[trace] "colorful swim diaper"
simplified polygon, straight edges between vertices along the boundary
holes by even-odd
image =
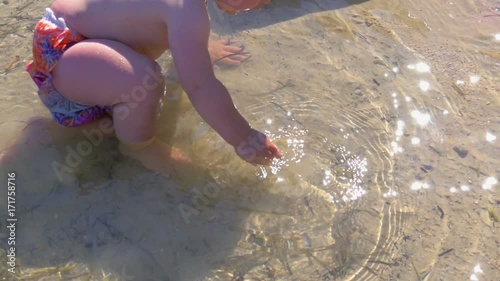
[[[108,113],[111,109],[107,106],[91,106],[78,104],[68,100],[56,90],[51,81],[51,72],[54,68],[63,52],[76,43],[87,38],[70,30],[67,26],[63,18],[57,18],[51,9],[47,8],[45,14],[37,24],[35,28],[33,43],[33,61],[28,64],[26,68],[33,80],[39,88],[38,94],[42,102],[50,111],[56,122],[64,126],[71,127],[77,126],[88,123]]]

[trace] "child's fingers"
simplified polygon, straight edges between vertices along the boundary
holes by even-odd
[[[273,157],[280,158],[282,157],[282,155],[279,150],[276,146],[272,146],[270,149],[270,151]]]
[[[281,158],[282,156],[277,146],[272,142],[271,142],[269,138],[267,138],[266,143],[267,143],[266,145],[268,149],[269,153],[271,153],[272,157]]]
[[[221,64],[237,66],[241,64],[241,61],[230,59],[232,58],[226,58],[222,59],[218,61],[217,62],[217,63],[221,63]]]
[[[233,65],[237,66],[241,64],[241,62],[242,62],[248,59],[250,56],[237,55],[233,55],[228,57],[226,57],[218,60],[213,64],[218,64]]]
[[[229,59],[238,61],[240,61],[240,62],[245,60],[248,59],[249,56],[247,55],[235,55],[237,54],[233,55],[226,58]]]
[[[237,39],[233,39],[227,38],[229,39],[223,40],[220,41],[224,41],[225,45],[231,45],[237,43],[238,41]]]
[[[244,48],[239,46],[225,46],[224,45],[223,50],[229,53],[239,53],[244,51]]]
[[[214,65],[219,63],[235,65],[240,65],[240,62],[246,60],[252,56],[248,53],[244,52],[242,53],[229,53],[229,54],[217,59],[213,62]]]

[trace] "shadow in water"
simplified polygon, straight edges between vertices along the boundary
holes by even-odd
[[[118,152],[116,139],[108,139],[93,148],[91,153],[85,157],[59,180],[52,165],[55,161],[64,163],[68,147],[75,149],[85,138],[80,136],[60,144],[29,150],[21,149],[15,160],[7,166],[2,167],[1,171],[12,171],[16,173],[16,215],[17,219],[16,240],[17,271],[22,270],[24,278],[55,278],[60,275],[65,281],[79,276],[97,280],[109,280],[109,276],[122,280],[202,280],[232,254],[242,234],[243,224],[249,211],[236,209],[226,204],[215,204],[219,201],[235,203],[234,197],[229,190],[234,186],[225,186],[220,179],[216,180],[206,171],[206,161],[193,161],[192,165],[181,168],[169,179],[145,169],[138,163],[124,157]],[[169,130],[175,130],[176,118],[181,108],[181,102],[170,102],[165,105],[161,119],[169,121]],[[7,207],[2,199],[0,216],[2,229],[6,229]],[[238,192],[247,192],[259,185],[256,178],[254,183],[250,182]],[[167,140],[173,135],[165,131],[160,134]],[[5,262],[1,263],[0,272],[5,273]],[[7,173],[2,173],[2,180],[6,182]],[[237,175],[231,181],[238,182]]]
[[[344,8],[348,6],[360,4],[369,0],[274,0],[260,11],[253,11],[239,14],[235,16],[231,16],[224,13],[213,4],[209,6],[209,10],[212,17],[212,28],[215,32],[220,34],[229,33],[234,33],[250,29],[260,28],[287,21],[309,14],[335,10]]]

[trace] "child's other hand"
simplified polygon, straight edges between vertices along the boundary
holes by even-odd
[[[250,134],[245,141],[241,142],[239,145],[234,147],[237,155],[242,159],[252,164],[269,165],[274,158],[280,158],[282,156],[277,147],[266,135],[256,130],[252,129]]]

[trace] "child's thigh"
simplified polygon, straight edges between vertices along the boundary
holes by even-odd
[[[154,60],[135,51],[126,45],[116,41],[101,39],[90,39],[79,42],[63,53],[52,73],[52,82],[55,88],[67,99],[76,103],[87,105],[113,105],[120,102],[132,101],[135,96],[143,97],[145,95],[160,95],[163,82],[160,67]]]

